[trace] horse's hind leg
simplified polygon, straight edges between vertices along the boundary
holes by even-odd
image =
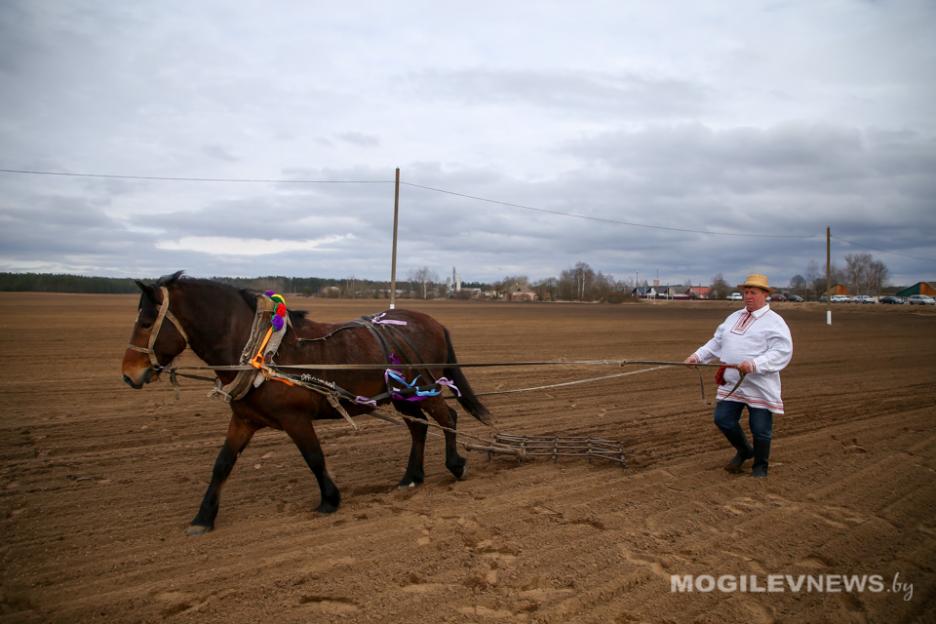
[[[445,465],[456,478],[460,480],[464,479],[467,473],[466,459],[459,454],[457,448],[457,440],[455,430],[457,426],[457,413],[447,405],[442,397],[436,397],[422,401],[421,408],[442,426],[446,428],[444,432],[445,442]]]
[[[258,428],[232,413],[226,439],[216,459],[212,472],[212,478],[195,517],[186,531],[191,536],[201,535],[213,529],[219,506],[219,497],[221,489],[231,472],[240,454],[248,444]]]
[[[427,430],[428,426],[425,421],[425,416],[417,404],[404,401],[394,401],[393,405],[396,410],[408,417],[404,419],[411,435],[411,447],[406,470],[403,477],[399,483],[399,487],[414,487],[423,483],[424,479],[424,453]]]
[[[320,444],[309,416],[303,412],[280,417],[280,424],[296,445],[318,481],[320,489],[320,504],[315,511],[322,513],[331,513],[337,511],[340,504],[340,492],[328,473],[326,469],[324,456]]]

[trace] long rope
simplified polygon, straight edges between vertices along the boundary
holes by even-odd
[[[426,419],[415,418],[405,414],[397,415],[404,420],[427,425],[426,435],[442,438],[442,434],[435,432],[433,428],[459,436],[456,442],[468,451],[479,451],[493,453],[510,454],[521,458],[528,453],[525,447],[518,448],[498,441],[457,430]],[[660,362],[659,365],[644,369],[538,386],[477,393],[476,397],[508,394],[537,391],[583,384],[652,372],[676,365],[690,366],[682,362]],[[506,365],[510,366],[531,365],[607,364],[614,363],[620,365],[638,363],[633,360],[588,360],[586,361],[555,361],[463,364],[460,366],[489,366]],[[180,377],[208,381],[215,381],[205,376],[178,373],[179,368],[169,369],[170,377],[178,393],[176,377]],[[404,422],[382,412],[378,408],[365,415],[397,425],[402,425]],[[623,464],[623,456],[619,459],[599,453],[593,454],[590,449],[585,455],[618,461]],[[581,455],[581,453],[558,453],[554,448],[552,453],[540,453],[547,455]],[[700,371],[699,377],[703,403],[705,402],[704,387]],[[422,364],[409,366],[443,366]],[[445,397],[455,401],[458,397]],[[700,366],[714,366],[700,363]],[[206,367],[187,367],[201,369]],[[465,441],[465,437],[474,442]],[[386,368],[383,364],[378,368]]]
[[[581,379],[565,382],[521,388],[474,393],[476,397],[501,395],[537,391],[578,385],[652,372],[676,365],[710,367],[720,365],[708,364],[689,365],[684,363],[664,362],[659,365],[644,369]],[[169,373],[174,385],[178,385],[174,378],[179,377],[202,381],[212,382],[216,379],[200,375],[195,375],[178,372],[182,367],[169,369]],[[702,401],[706,403],[704,387],[704,382],[700,373],[699,378]],[[400,365],[401,368],[412,368],[417,365]],[[495,363],[482,363],[477,365],[495,366]],[[448,400],[457,400],[457,396],[444,397]],[[211,367],[184,367],[189,368],[202,369]],[[432,366],[437,367],[443,365],[419,365],[422,366]],[[460,366],[472,366],[472,364],[464,364]],[[522,363],[505,363],[510,365]],[[386,367],[381,365],[381,369]],[[735,391],[733,389],[729,395]],[[580,363],[585,361],[576,361]],[[571,362],[562,362],[567,364]]]
[[[631,360],[627,359],[613,360],[545,360],[502,362],[446,363],[407,363],[393,364],[392,367],[397,369],[432,368],[462,368],[507,367],[564,366],[616,366],[620,367],[632,365],[703,367],[719,367],[724,365],[701,363],[690,364],[680,361],[650,360]],[[352,364],[319,363],[315,364],[273,364],[269,366],[274,369],[317,370],[351,371],[358,370],[385,370],[390,364]],[[171,371],[197,370],[234,371],[251,369],[249,365],[207,365],[203,366],[193,366],[173,367]],[[728,364],[727,368],[737,368]]]
[[[487,392],[475,393],[475,397],[509,394],[527,392],[577,385],[593,382],[629,376],[660,370],[666,368],[665,366],[656,366],[656,367],[608,375],[539,386]],[[457,397],[445,397],[456,401]]]

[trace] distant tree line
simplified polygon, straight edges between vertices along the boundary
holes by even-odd
[[[832,262],[830,268],[827,285],[827,276],[816,260],[809,261],[804,274],[795,274],[790,280],[788,287],[781,287],[779,289],[811,299],[818,299],[831,287],[842,285],[852,294],[880,295],[885,288],[890,272],[884,262],[867,253],[845,255],[845,266],[841,267]],[[723,299],[737,289],[724,280],[723,275],[720,273],[713,277],[710,293],[711,298]]]
[[[851,294],[879,295],[885,287],[890,273],[884,262],[867,253],[846,254],[844,268],[832,263],[830,267],[829,276],[831,283],[827,285],[827,276],[816,261],[810,261],[804,274],[796,274],[791,278],[789,286],[790,291],[804,296],[817,298],[824,294],[829,286],[844,285]]]
[[[555,276],[532,281],[525,275],[510,275],[493,283],[462,282],[462,293],[456,293],[450,279],[441,282],[436,273],[426,266],[410,270],[406,280],[397,283],[397,296],[423,299],[458,296],[470,291],[484,291],[493,298],[508,298],[518,293],[534,293],[539,301],[592,301],[619,302],[631,297],[636,284],[626,280],[615,280],[611,275],[596,271],[587,263],[579,262]],[[251,278],[215,277],[211,279],[256,292],[270,290],[307,296],[343,298],[389,298],[390,282],[361,279],[353,277],[341,279],[309,277],[263,276]],[[138,289],[131,278],[94,277],[62,274],[10,273],[0,273],[0,291],[64,292],[69,293],[136,293]],[[867,253],[845,255],[845,267],[831,266],[831,285],[843,284],[854,294],[879,295],[885,286],[889,273],[887,266]],[[826,292],[826,276],[816,261],[811,261],[803,274],[795,274],[785,290],[810,298],[817,298]],[[712,278],[709,298],[723,299],[736,289],[720,273]]]
[[[377,281],[351,277],[342,279],[310,277],[261,276],[252,278],[234,277],[213,277],[209,279],[236,287],[258,292],[269,290],[284,293],[332,298],[389,298],[390,281]],[[118,278],[85,276],[61,274],[19,273],[1,272],[0,277],[0,291],[123,294],[130,294],[140,292],[132,278]],[[435,274],[427,270],[414,272],[409,282],[403,281],[397,284],[397,297],[427,298],[446,295],[446,284],[440,290]],[[465,287],[491,288],[489,284],[470,282]]]
[[[140,292],[131,278],[116,278],[83,276],[63,274],[11,273],[2,272],[0,276],[0,291],[62,292],[67,293],[96,293],[115,294]]]
[[[342,279],[307,277],[264,276],[252,278],[211,277],[211,279],[237,287],[259,292],[269,290],[273,290],[277,292],[297,294],[305,296],[317,296],[337,298],[377,298],[386,296],[389,292],[389,282],[366,280],[353,277]]]
[[[532,281],[525,275],[517,275],[507,276],[491,285],[493,290],[498,297],[510,297],[513,293],[533,292],[539,301],[588,301],[619,302],[632,296],[633,284],[627,280],[621,281],[615,280],[611,275],[596,271],[586,262],[578,262],[573,266],[561,271],[559,276]]]
[[[389,291],[389,283],[367,280],[306,277],[265,276],[253,278],[214,277],[210,279],[237,287],[257,291],[273,290],[277,292],[342,297],[371,297],[386,296]],[[2,272],[0,276],[0,291],[125,294],[140,292],[132,278],[118,278],[85,276],[61,274],[19,273]]]

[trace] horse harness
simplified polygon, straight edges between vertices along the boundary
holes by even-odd
[[[265,295],[258,295],[256,310],[249,335],[237,365],[209,366],[214,371],[237,371],[234,379],[226,384],[216,377],[215,386],[209,395],[223,398],[227,403],[243,399],[250,390],[268,380],[276,381],[291,386],[300,386],[324,396],[335,410],[357,430],[356,425],[341,403],[343,401],[375,408],[378,402],[387,399],[418,400],[440,394],[440,386],[447,386],[460,395],[453,383],[443,377],[425,386],[416,385],[416,380],[423,374],[427,380],[434,379],[428,369],[416,370],[419,374],[411,381],[407,382],[400,372],[388,367],[385,376],[389,389],[385,392],[369,398],[356,395],[330,381],[307,374],[291,375],[274,370],[273,358],[276,354],[288,326],[293,326],[287,315],[286,326],[275,332],[269,320],[275,302]],[[319,338],[298,338],[299,342],[324,341],[340,331],[364,327],[380,346],[389,365],[402,363],[403,345],[417,358],[419,352],[405,334],[392,328],[396,325],[405,325],[405,321],[383,320],[384,312],[349,322]],[[167,366],[160,365],[153,348],[166,318],[173,324],[188,345],[189,338],[178,319],[169,309],[170,298],[168,290],[164,285],[161,289],[163,298],[146,347],[129,344],[128,349],[147,354],[156,373],[170,368],[170,382],[178,387],[175,371],[171,367],[171,361]],[[396,387],[389,386],[391,378],[398,382]]]
[[[253,385],[258,386],[265,380],[277,381],[292,386],[299,386],[324,396],[331,406],[356,430],[357,426],[343,405],[342,401],[375,409],[380,401],[389,399],[413,401],[440,395],[442,386],[447,386],[460,396],[460,391],[450,380],[442,377],[424,386],[419,386],[416,382],[423,373],[428,380],[434,379],[428,369],[421,369],[412,381],[407,381],[400,372],[390,368],[385,369],[386,391],[377,395],[368,397],[357,395],[333,382],[306,373],[295,375],[279,372],[272,360],[278,347],[269,345],[264,340],[250,363],[259,372],[241,371],[239,375],[245,373],[253,378]],[[390,367],[394,364],[401,364],[401,341],[416,358],[419,352],[404,333],[394,329],[392,325],[406,325],[405,321],[383,320],[384,313],[371,316],[365,316],[347,323],[318,338],[308,338],[298,337],[298,343],[325,341],[339,332],[351,329],[365,328],[380,346]],[[259,331],[252,331],[241,360],[254,350],[254,343]],[[245,391],[237,398],[217,388],[214,393],[222,394],[228,401],[242,397],[250,387],[248,383]],[[397,387],[391,386],[391,379],[397,382]],[[266,316],[258,312],[257,320]]]
[[[172,323],[188,345],[189,339],[187,334],[178,319],[169,309],[169,296],[168,289],[164,286],[160,287],[163,296],[162,301],[152,328],[150,332],[148,343],[146,347],[142,347],[128,343],[128,349],[146,354],[150,360],[151,366],[157,373],[168,367],[160,365],[155,353],[154,346],[163,323],[167,319]]]
[[[229,402],[243,399],[253,387],[259,387],[266,379],[292,386],[299,386],[324,396],[331,406],[356,430],[357,426],[340,401],[346,401],[353,404],[376,408],[379,401],[388,399],[414,401],[439,395],[442,386],[447,386],[457,395],[461,394],[457,387],[448,379],[441,377],[423,386],[416,385],[417,380],[424,374],[427,381],[434,379],[428,368],[405,367],[414,370],[418,373],[410,382],[391,366],[403,364],[404,346],[418,359],[418,351],[407,336],[393,327],[407,322],[384,319],[386,312],[353,320],[318,338],[298,338],[298,343],[324,341],[338,333],[350,329],[365,328],[381,347],[388,365],[384,375],[388,390],[372,397],[356,395],[333,382],[308,374],[292,375],[275,370],[273,360],[288,326],[292,326],[287,313],[286,326],[276,333],[269,320],[275,303],[265,295],[258,295],[256,311],[248,337],[237,365],[208,366],[215,371],[237,371],[231,383],[223,384],[220,378],[211,379],[192,375],[182,375],[216,382],[209,397],[220,397]],[[178,388],[177,374],[170,364],[164,366],[158,363],[154,346],[163,323],[167,319],[173,324],[188,345],[189,338],[178,319],[169,309],[169,291],[164,285],[161,289],[163,298],[146,347],[129,344],[128,349],[147,354],[152,367],[158,373],[168,368],[172,385]],[[727,395],[732,396],[746,376],[742,373],[738,381]],[[704,402],[704,385],[700,376],[700,386]],[[718,372],[718,377],[723,374],[724,365]],[[391,380],[397,383],[391,387]]]

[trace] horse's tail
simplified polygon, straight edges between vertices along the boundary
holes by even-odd
[[[460,392],[457,400],[462,407],[469,413],[483,423],[490,426],[492,423],[489,417],[491,412],[483,405],[474,393],[467,378],[459,366],[444,367],[444,374],[455,383]],[[447,363],[457,365],[457,361],[451,339],[447,328],[443,328],[446,341],[447,353]]]

